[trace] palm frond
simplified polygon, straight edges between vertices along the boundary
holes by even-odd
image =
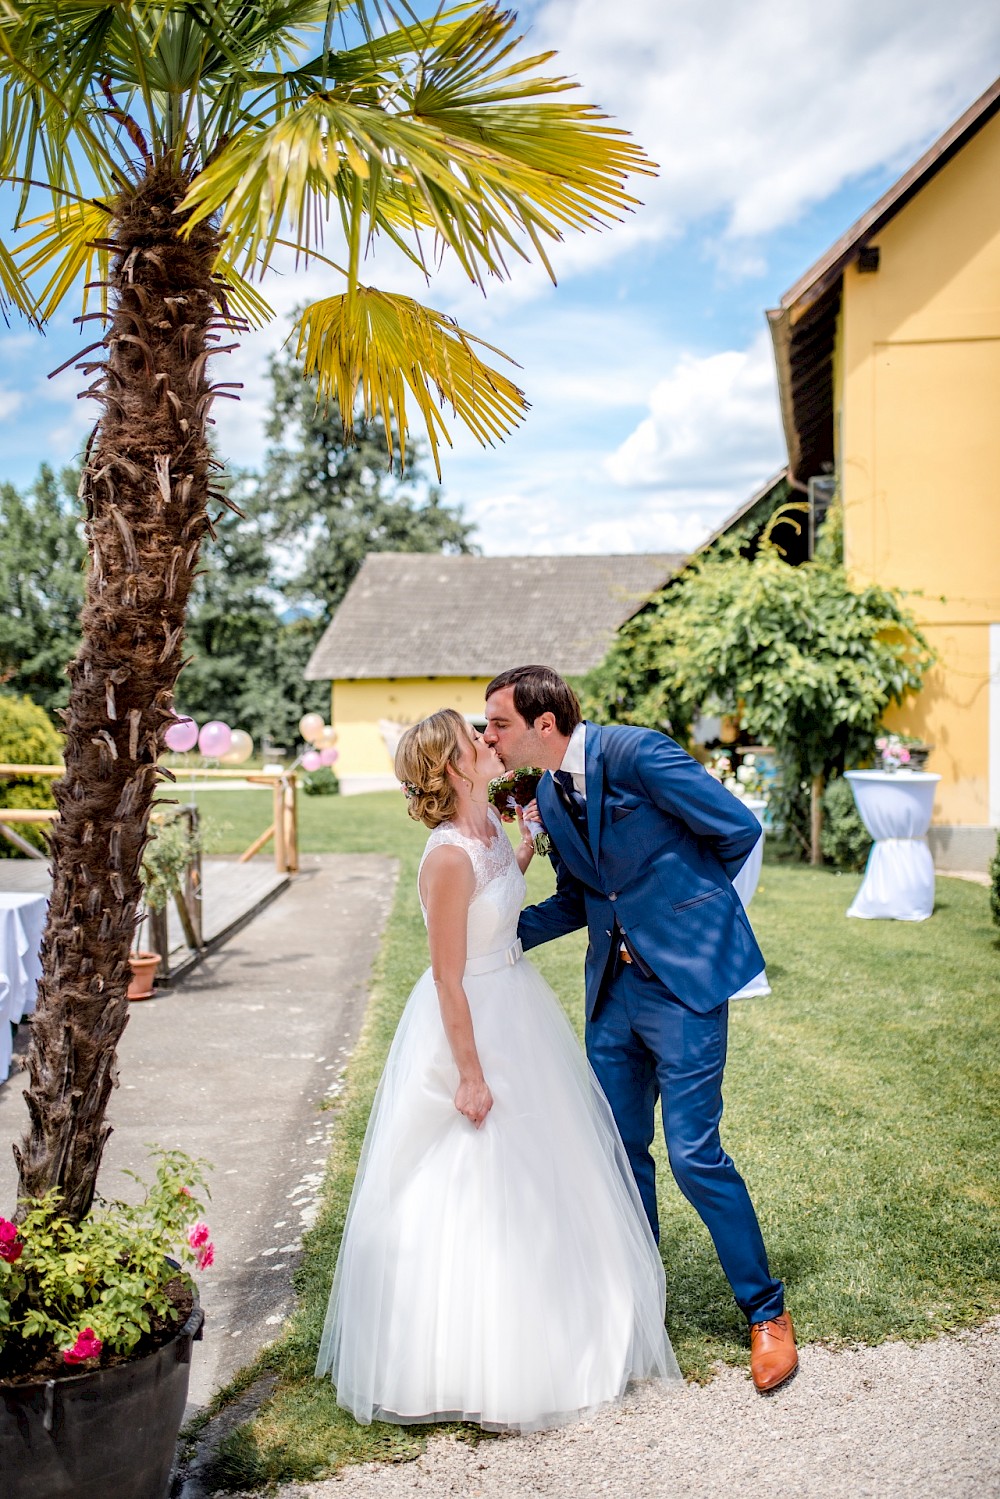
[[[13,257],[4,244],[0,241],[0,312],[5,316],[8,308],[12,306],[30,320],[34,320],[34,300],[24,278]]]
[[[528,408],[523,392],[508,378],[477,356],[475,345],[506,358],[501,351],[464,331],[450,318],[407,297],[385,293],[374,288],[358,287],[355,292],[321,300],[306,307],[297,322],[299,356],[303,358],[305,373],[318,375],[318,399],[338,402],[348,439],[359,386],[366,417],[382,416],[390,445],[393,422],[398,430],[401,461],[405,461],[408,388],[425,424],[437,474],[440,479],[439,440],[452,441],[437,403],[449,404],[456,415],[483,445],[504,437],[522,418]]]
[[[362,206],[372,232],[388,231],[417,259],[413,244],[428,225],[456,254],[470,278],[481,284],[485,275],[505,276],[510,253],[526,257],[529,243],[549,267],[542,241],[559,239],[564,228],[593,228],[613,221],[638,202],[623,187],[629,173],[652,173],[656,168],[626,133],[608,125],[596,108],[560,97],[576,85],[537,73],[549,55],[511,60],[513,16],[489,6],[436,29],[426,54],[404,58],[398,41],[391,61],[355,48],[349,80],[291,103],[282,117],[271,119],[278,102],[272,97],[194,182],[185,204],[193,224],[217,212],[250,264],[267,265],[283,220],[307,246],[320,243],[331,209],[340,209],[348,238],[356,234],[354,176],[367,183]]]
[[[84,201],[68,204],[28,221],[26,227],[44,226],[35,234],[17,247],[21,273],[27,281],[50,269],[50,277],[33,301],[34,312],[41,322],[47,321],[83,272],[85,281],[108,281],[109,253],[105,243],[111,221],[111,213],[107,205],[94,201]],[[102,311],[106,306],[106,289],[101,290]],[[84,293],[83,307],[86,311],[88,294]]]
[[[220,288],[221,295],[228,309],[245,320],[253,327],[260,328],[272,321],[275,315],[274,310],[267,301],[247,279],[243,276],[232,262],[224,248],[218,257],[213,268],[213,275]]]

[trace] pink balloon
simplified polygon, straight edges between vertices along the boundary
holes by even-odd
[[[182,753],[191,750],[198,740],[198,728],[195,720],[187,716],[179,716],[167,729],[165,735],[165,743],[170,750]]]
[[[320,759],[323,766],[331,767],[339,757],[339,751],[334,747],[328,747],[320,750]]]
[[[314,772],[318,770],[323,763],[319,752],[315,750],[307,750],[302,757],[302,766],[308,772]]]
[[[231,747],[232,739],[232,732],[229,726],[221,721],[211,721],[202,726],[198,739],[199,748],[206,758],[217,759],[228,753]]]

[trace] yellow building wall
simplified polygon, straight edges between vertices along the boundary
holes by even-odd
[[[936,746],[929,767],[942,775],[934,810],[936,823],[984,826],[995,820],[1000,746],[993,744],[994,818],[990,817],[990,625],[1000,625],[1000,198],[1000,120],[997,116],[878,234],[879,270],[861,274],[854,265],[845,272],[838,344],[834,365],[838,465],[845,508],[845,558],[855,583],[876,582],[901,588],[939,659],[918,701],[896,714],[893,726],[921,736]]]
[[[484,713],[486,688],[490,678],[436,677],[432,678],[376,679],[357,681],[335,680],[332,685],[331,722],[338,732],[339,758],[335,770],[348,789],[377,789],[351,783],[354,778],[393,778],[393,766],[379,727],[379,720],[410,724],[443,707],[452,707],[464,714],[477,717]]]

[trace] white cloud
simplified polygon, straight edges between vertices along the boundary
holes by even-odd
[[[746,351],[727,351],[700,357],[684,352],[649,394],[649,413],[606,461],[606,471],[615,482],[625,487],[679,490],[726,488],[736,501],[783,461],[784,452],[770,344],[765,330]]]
[[[23,402],[23,396],[21,392],[0,388],[0,420],[10,417],[20,408]]]
[[[610,14],[606,0],[540,0],[530,41],[559,48],[558,67],[581,80],[584,98],[598,102],[631,131],[662,168],[658,181],[637,186],[647,205],[626,227],[601,240],[578,241],[583,254],[601,259],[620,250],[624,239],[648,239],[679,232],[701,219],[721,214],[732,237],[757,236],[794,221],[804,209],[872,170],[906,165],[907,161],[993,81],[1000,44],[1000,9],[993,0],[856,0],[829,0],[821,6],[794,0],[669,0],[630,0]]]

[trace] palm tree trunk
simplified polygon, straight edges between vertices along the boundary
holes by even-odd
[[[82,621],[82,646],[69,668],[71,695],[64,715],[66,772],[54,789],[60,815],[52,833],[52,901],[42,947],[43,972],[28,1061],[28,1130],[16,1152],[21,1200],[59,1188],[61,1212],[76,1222],[90,1210],[103,1149],[112,1126],[104,1119],[112,1087],[117,1086],[116,1047],[128,1018],[128,959],[141,893],[141,862],[159,773],[157,763],[180,669],[186,604],[207,519],[212,460],[206,435],[211,393],[206,374],[218,293],[211,274],[219,242],[211,226],[201,226],[185,244],[178,241],[176,213],[187,183],[169,167],[151,167],[143,181],[115,204],[107,357],[80,366],[98,377],[89,392],[104,406],[85,458],[81,491],[86,507],[90,563]]]

